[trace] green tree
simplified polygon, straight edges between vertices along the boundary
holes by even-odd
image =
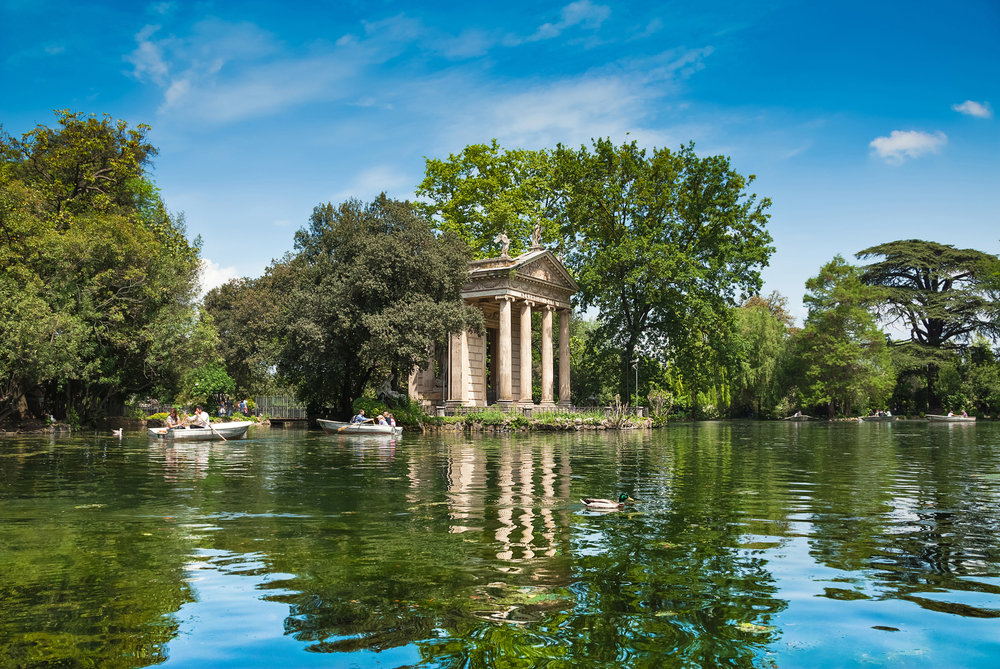
[[[879,329],[875,317],[869,310],[885,298],[885,289],[863,283],[861,271],[838,256],[821,268],[820,273],[806,282],[807,293],[804,298],[809,310],[805,326],[797,335],[797,354],[803,378],[799,385],[806,405],[826,405],[830,418],[839,410],[845,415],[850,415],[853,408],[862,408],[868,404],[883,406],[891,393],[896,380],[885,336]]]
[[[209,413],[214,413],[222,396],[235,394],[236,388],[235,384],[222,363],[214,362],[187,371],[183,378],[181,388],[177,398],[179,404],[204,406]]]
[[[427,159],[425,177],[417,189],[417,195],[428,198],[428,203],[415,205],[442,229],[454,232],[469,244],[476,258],[496,256],[495,235],[506,232],[511,241],[511,253],[516,255],[527,249],[535,224],[541,226],[543,242],[558,240],[558,227],[559,195],[554,189],[551,155],[546,151],[502,150],[495,139],[489,144],[468,145],[457,155],[451,154],[447,160]]]
[[[151,127],[141,124],[131,129],[126,122],[106,115],[101,118],[67,110],[56,111],[61,128],[55,129],[40,125],[19,139],[7,136],[2,138],[2,151],[5,158],[14,165],[13,177],[34,185],[42,200],[49,215],[66,223],[71,219],[68,215],[117,209],[136,210],[151,200],[149,188],[140,183],[145,181],[145,170],[158,150],[145,140]]]
[[[759,296],[754,296],[736,310],[736,330],[743,348],[734,373],[734,403],[745,411],[750,410],[758,419],[770,413],[782,398],[780,385],[781,369],[787,349],[788,328],[785,322],[773,312]],[[779,295],[780,300],[786,300]]]
[[[312,406],[334,406],[342,416],[350,415],[353,400],[361,395],[368,383],[394,374],[397,380],[405,380],[411,371],[426,363],[429,343],[443,344],[450,334],[469,328],[482,330],[482,314],[478,309],[462,306],[459,292],[467,277],[470,249],[451,231],[435,235],[431,223],[419,215],[409,203],[390,200],[383,195],[367,206],[354,199],[335,207],[330,204],[315,207],[308,227],[296,233],[294,266],[297,276],[287,315],[287,337],[278,368],[296,386],[298,398]]]
[[[214,333],[209,322],[200,318],[195,303],[199,265],[199,239],[192,244],[186,239],[183,217],[171,217],[144,170],[156,150],[145,141],[146,126],[129,129],[126,123],[61,112],[59,129],[37,128],[18,139],[0,133],[0,238],[0,282],[5,293],[18,293],[2,331],[17,340],[34,328],[36,343],[8,355],[0,353],[4,386],[0,413],[7,412],[32,385],[45,384],[51,407],[55,401],[91,419],[100,415],[112,398],[175,388],[184,370],[214,355]]]
[[[691,144],[678,150],[656,149],[649,155],[634,142],[617,147],[602,138],[593,143],[593,151],[583,146],[577,151],[560,146],[555,153],[557,181],[563,202],[563,232],[568,249],[567,262],[580,285],[579,307],[599,309],[599,323],[621,352],[619,383],[623,393],[630,364],[640,346],[647,351],[669,350],[676,360],[688,366],[684,376],[698,387],[706,376],[703,353],[705,345],[724,357],[729,356],[728,335],[722,337],[714,326],[731,324],[727,311],[735,302],[737,291],[756,293],[761,285],[759,273],[773,251],[765,228],[770,200],[745,192],[754,177],[745,178],[731,169],[728,159],[719,155],[698,159]],[[713,326],[696,337],[689,327],[699,321]]]
[[[294,287],[295,274],[290,256],[272,263],[263,276],[256,279],[234,279],[209,291],[203,299],[204,308],[212,315],[219,334],[219,350],[225,362],[227,371],[235,382],[237,395],[270,394],[280,382],[275,375],[281,349],[284,344],[284,329],[283,314],[289,304],[287,298]]]
[[[910,332],[907,339],[894,341],[893,346],[902,349],[897,356],[904,378],[917,375],[922,377],[926,406],[938,407],[942,399],[936,388],[937,375],[942,366],[953,364],[953,352],[963,348],[978,334],[995,340],[1000,334],[1000,319],[998,315],[998,298],[1000,290],[991,277],[998,265],[998,257],[972,249],[957,249],[952,246],[920,240],[900,240],[868,248],[855,255],[860,259],[879,259],[863,268],[863,279],[867,284],[885,288],[886,301],[873,306],[884,324],[904,327]]]

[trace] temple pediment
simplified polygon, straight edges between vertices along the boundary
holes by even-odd
[[[491,258],[470,263],[469,281],[462,289],[463,298],[470,301],[489,300],[505,296],[560,308],[570,308],[571,297],[578,289],[576,282],[555,255],[547,249],[535,249],[515,258]]]

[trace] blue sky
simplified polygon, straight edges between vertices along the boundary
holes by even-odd
[[[607,2],[584,0],[569,3],[255,2],[84,2],[0,0],[0,123],[14,135],[54,121],[54,108],[100,113],[152,126],[151,140],[160,149],[154,176],[170,209],[185,212],[190,234],[203,236],[209,286],[234,276],[259,276],[270,261],[292,249],[293,235],[317,204],[379,194],[409,199],[423,174],[424,157],[444,157],[468,144],[497,139],[504,148],[585,144],[598,135],[670,149],[693,140],[699,155],[726,154],[740,173],[757,175],[754,192],[772,198],[770,230],[777,250],[764,272],[765,289],[784,293],[801,319],[803,283],[838,252],[848,258],[867,246],[896,239],[921,238],[1000,254],[1000,130],[993,105],[1000,106],[1000,4],[996,0],[937,2]]]

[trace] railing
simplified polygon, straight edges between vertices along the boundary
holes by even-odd
[[[307,419],[306,407],[296,402],[292,396],[259,396],[254,399],[257,409],[260,414],[275,418],[284,419]]]
[[[609,418],[612,411],[612,406],[592,406],[588,407],[564,406],[542,406],[536,405],[528,407],[513,405],[504,406],[499,404],[494,404],[487,406],[470,406],[448,407],[436,410],[438,416],[452,417],[484,412],[501,412],[515,416],[519,415],[530,418],[552,413],[567,414],[600,413]],[[623,407],[625,414],[643,417],[648,416],[648,407]]]

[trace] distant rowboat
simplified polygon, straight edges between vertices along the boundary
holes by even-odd
[[[924,416],[928,421],[933,422],[969,423],[975,422],[977,418],[973,417],[957,416],[935,415],[928,414]]]
[[[317,419],[317,424],[322,428],[325,433],[332,434],[360,434],[377,435],[381,434],[390,435],[397,435],[402,434],[404,428],[385,425],[381,425],[370,423],[353,423],[333,421],[322,419]]]
[[[865,422],[892,422],[898,420],[898,416],[865,416],[861,418]]]
[[[213,424],[211,428],[181,428],[169,429],[164,427],[156,428],[148,428],[148,433],[150,437],[190,441],[208,441],[220,439],[220,435],[227,440],[242,438],[246,433],[249,427],[255,423],[249,421]]]
[[[817,420],[816,418],[806,415],[794,415],[785,418],[784,420],[793,421],[802,421]]]

